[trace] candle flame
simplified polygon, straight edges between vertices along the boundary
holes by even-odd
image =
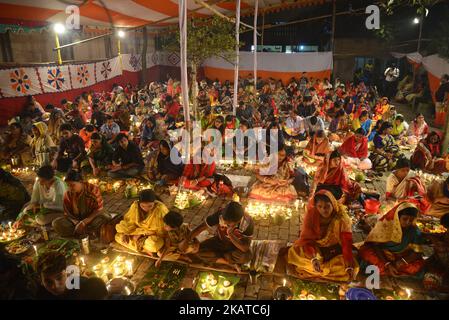
[[[283,285],[285,288],[287,281],[286,279],[283,279]]]
[[[407,295],[408,300],[411,296],[411,289],[407,288],[405,290],[407,294]]]

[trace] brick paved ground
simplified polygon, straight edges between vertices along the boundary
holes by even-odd
[[[257,282],[251,282],[249,275],[240,275],[240,280],[232,299],[244,299],[248,300],[259,299],[271,299],[275,289],[281,285],[286,276],[278,276],[262,275],[258,277]],[[301,214],[294,214],[292,218],[279,225],[275,225],[267,220],[256,220],[254,238],[262,240],[266,239],[275,240],[283,240],[292,242],[298,238],[301,218]],[[185,221],[194,227],[201,223],[207,216],[226,204],[231,199],[217,198],[211,198],[209,197],[202,206],[191,209],[186,209],[182,211]],[[116,214],[123,215],[134,200],[125,198],[124,193],[124,186],[117,193],[104,193],[104,205],[105,211],[111,214]],[[137,282],[145,275],[146,271],[155,261],[142,257],[138,257],[133,280]],[[197,268],[189,267],[180,287],[191,287],[196,276],[201,270]],[[385,189],[385,176],[365,184],[365,188],[378,191],[382,194]],[[156,192],[164,203],[170,208],[173,208],[174,202],[174,196],[171,196],[166,189],[156,189]],[[23,181],[30,192],[35,178],[35,174],[28,174],[18,177]],[[386,278],[382,280],[382,287],[390,288],[399,282],[395,279],[390,279]],[[354,242],[358,242],[363,240],[365,236],[363,232],[354,230]],[[414,288],[417,293],[421,288],[415,283],[406,282],[407,287]],[[245,205],[247,200],[241,199],[242,204]]]
[[[261,299],[271,299],[273,294],[273,290],[282,284],[285,276],[272,276],[263,275],[258,278],[257,283],[252,283],[247,275],[242,275],[232,299],[244,299],[248,300]],[[295,214],[281,225],[275,225],[267,220],[261,220],[255,221],[255,229],[254,238],[262,240],[268,239],[273,240],[283,240],[292,242],[298,238],[302,212],[299,214]],[[185,222],[189,223],[191,227],[195,227],[203,221],[207,215],[213,213],[221,207],[225,205],[230,199],[217,198],[208,198],[204,204],[196,208],[183,210],[182,212]],[[118,192],[110,194],[104,194],[104,207],[106,212],[116,215],[116,214],[123,215],[134,200],[125,198],[124,193],[124,186]],[[390,278],[383,278],[380,286],[387,288],[391,288],[396,285],[399,285],[414,289],[414,298],[426,298],[418,292],[422,290],[418,283]],[[153,260],[141,257],[137,259],[136,272],[134,275],[133,280],[137,282],[145,275],[146,271],[154,262]],[[375,190],[381,194],[385,194],[385,186],[386,174],[384,176],[365,183],[364,187],[369,190]],[[190,267],[181,283],[181,287],[191,287],[199,269]],[[164,203],[170,208],[173,208],[174,202],[174,196],[171,196],[166,189],[156,189],[156,192]],[[19,177],[24,183],[30,192],[35,178],[35,174],[26,174]],[[365,237],[362,231],[354,230],[353,237],[355,243],[362,241]],[[405,113],[406,118],[410,119],[413,112],[406,106],[399,106],[400,111]],[[244,206],[246,203],[246,199],[242,198],[241,201]],[[359,280],[363,280],[361,276]]]

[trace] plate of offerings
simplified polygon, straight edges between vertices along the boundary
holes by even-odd
[[[25,236],[26,232],[24,229],[19,229],[13,228],[10,224],[9,228],[5,228],[1,227],[0,230],[0,243],[8,243],[21,238]]]
[[[424,221],[420,221],[416,222],[417,227],[423,232],[426,233],[445,233],[447,230],[444,226],[439,223],[439,221],[431,220],[427,221],[423,220]]]
[[[239,281],[239,277],[217,272],[200,272],[197,277],[196,282],[196,292],[201,296],[209,298],[209,297],[215,300],[229,300],[232,296],[234,292],[235,288]]]
[[[8,244],[5,248],[7,252],[14,255],[18,255],[23,253],[29,250],[31,246],[30,241],[28,240],[17,240]]]

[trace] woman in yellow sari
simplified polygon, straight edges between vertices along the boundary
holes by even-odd
[[[354,279],[358,272],[359,268],[356,260],[354,259],[352,251],[352,237],[351,220],[346,211],[345,207],[337,202],[337,201],[330,191],[325,190],[321,190],[315,194],[313,200],[308,208],[304,223],[301,230],[300,237],[288,251],[288,264],[294,268],[299,277],[304,278],[319,278],[325,280],[346,282]]]
[[[163,247],[165,234],[163,218],[169,211],[163,203],[157,200],[155,193],[151,190],[144,190],[140,192],[139,199],[133,203],[121,222],[116,227],[117,233],[115,237],[116,242],[136,252],[144,252],[157,257],[156,253]]]

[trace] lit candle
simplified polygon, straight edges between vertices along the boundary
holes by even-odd
[[[283,279],[283,285],[285,288],[286,285],[286,281],[287,283],[286,279]]]
[[[407,299],[410,299],[411,295],[411,289],[407,288],[405,290],[407,294]]]
[[[100,277],[100,271],[102,268],[103,267],[99,264],[98,264],[93,267],[93,271],[94,271],[97,277]]]
[[[123,271],[121,267],[117,265],[115,265],[114,268],[114,275],[117,276],[121,275]]]
[[[131,260],[126,260],[125,262],[127,273],[130,277],[133,273],[133,261]]]
[[[36,245],[33,245],[33,247],[35,251],[36,256],[38,256],[38,252],[37,247]]]
[[[223,288],[219,288],[218,292],[220,295],[224,295],[224,289]]]
[[[295,207],[297,211],[299,207],[299,205],[300,203],[298,199],[295,201]]]
[[[206,283],[202,283],[201,286],[201,287],[204,291],[207,287]]]
[[[223,282],[223,286],[225,287],[229,287],[231,283],[229,282],[231,281],[226,280]]]
[[[12,231],[12,223],[10,220],[8,223],[10,231],[11,233]]]
[[[85,259],[84,257],[80,257],[81,264],[82,266],[86,266]]]

